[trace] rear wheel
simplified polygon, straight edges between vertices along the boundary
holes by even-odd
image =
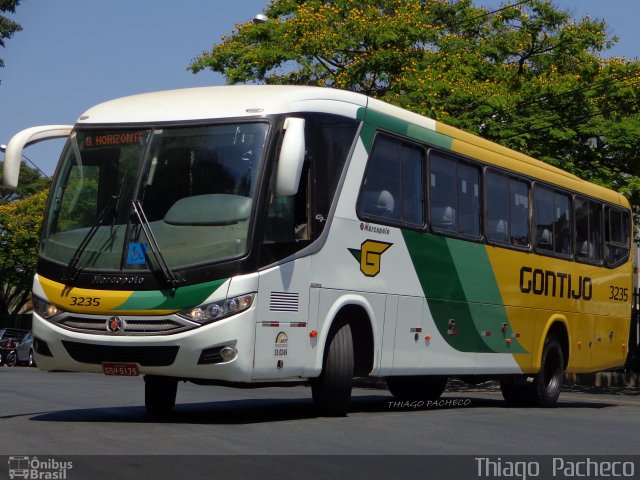
[[[343,416],[347,414],[351,396],[354,368],[354,353],[351,329],[348,324],[343,324],[335,329],[327,341],[323,362],[323,367],[321,375],[311,381],[312,395],[315,404],[322,414],[332,416]]]
[[[501,390],[504,398],[509,406],[524,406],[555,407],[560,393],[564,375],[564,354],[560,343],[555,335],[550,334],[546,339],[543,351],[540,372],[527,383],[523,377],[520,381],[509,381],[501,382]]]
[[[177,379],[175,378],[149,375],[145,375],[144,379],[145,383],[145,405],[148,413],[155,415],[164,415],[170,413],[175,405],[177,390]]]
[[[562,348],[560,343],[555,335],[549,335],[546,340],[542,355],[541,368],[531,385],[531,400],[534,405],[542,407],[555,407],[560,393],[564,375],[564,357]]]
[[[392,395],[399,400],[407,401],[416,400],[435,400],[441,396],[445,389],[447,381],[447,376],[395,376],[386,378],[387,386]]]
[[[11,351],[7,356],[6,362],[7,366],[12,367],[16,365],[17,363],[16,351]]]
[[[31,367],[35,367],[37,366],[35,361],[33,351],[30,351],[28,361],[28,366]]]

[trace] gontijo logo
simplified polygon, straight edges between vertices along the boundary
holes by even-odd
[[[361,250],[349,249],[350,253],[360,262],[360,270],[365,276],[374,277],[381,271],[381,255],[394,244],[390,243],[371,240],[366,240],[361,245]]]

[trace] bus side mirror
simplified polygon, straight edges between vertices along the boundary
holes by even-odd
[[[298,189],[305,156],[305,119],[290,117],[285,120],[284,125],[285,132],[280,152],[277,169],[276,190],[276,195],[285,196],[292,196],[296,194]]]
[[[68,137],[73,127],[68,125],[48,125],[29,128],[19,132],[12,137],[7,146],[5,151],[3,171],[4,179],[4,185],[13,188],[17,187],[24,148],[33,144],[49,139]]]

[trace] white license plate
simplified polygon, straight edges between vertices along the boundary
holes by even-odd
[[[102,365],[103,371],[105,375],[120,376],[139,376],[139,369],[137,364],[123,363],[119,363],[103,362]]]

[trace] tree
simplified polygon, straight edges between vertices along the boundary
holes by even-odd
[[[37,255],[43,213],[46,203],[48,191],[43,190],[35,194],[8,204],[0,205],[0,318],[15,318],[30,297],[33,278],[36,269]]]
[[[265,11],[268,21],[242,23],[210,51],[197,56],[189,67],[194,73],[207,69],[225,74],[228,83],[264,82],[271,84],[301,84],[342,88],[361,92],[480,135],[560,167],[586,179],[620,191],[635,204],[640,206],[640,164],[637,160],[640,141],[640,63],[622,58],[605,58],[601,55],[618,40],[608,34],[606,22],[588,17],[577,20],[548,0],[526,0],[508,4],[493,12],[475,6],[471,0],[273,0]]]
[[[12,188],[3,186],[3,171],[2,173],[3,162],[0,162],[0,205],[8,203],[27,197],[50,187],[50,179],[42,176],[37,170],[31,168],[23,163],[20,168],[20,172],[19,176],[20,180],[18,187]]]
[[[20,174],[20,184],[16,189],[0,186],[0,318],[5,319],[14,319],[30,296],[33,277],[37,260],[37,252],[44,209],[51,179],[44,177],[36,170],[22,163]],[[0,162],[0,185],[2,184],[2,162]]]
[[[16,32],[22,30],[22,27],[18,24],[1,15],[0,16],[0,46],[5,47],[4,40],[10,38]],[[9,12],[14,13],[16,8],[19,4],[21,0],[0,0],[0,12]],[[0,57],[0,68],[4,67],[4,62]]]

